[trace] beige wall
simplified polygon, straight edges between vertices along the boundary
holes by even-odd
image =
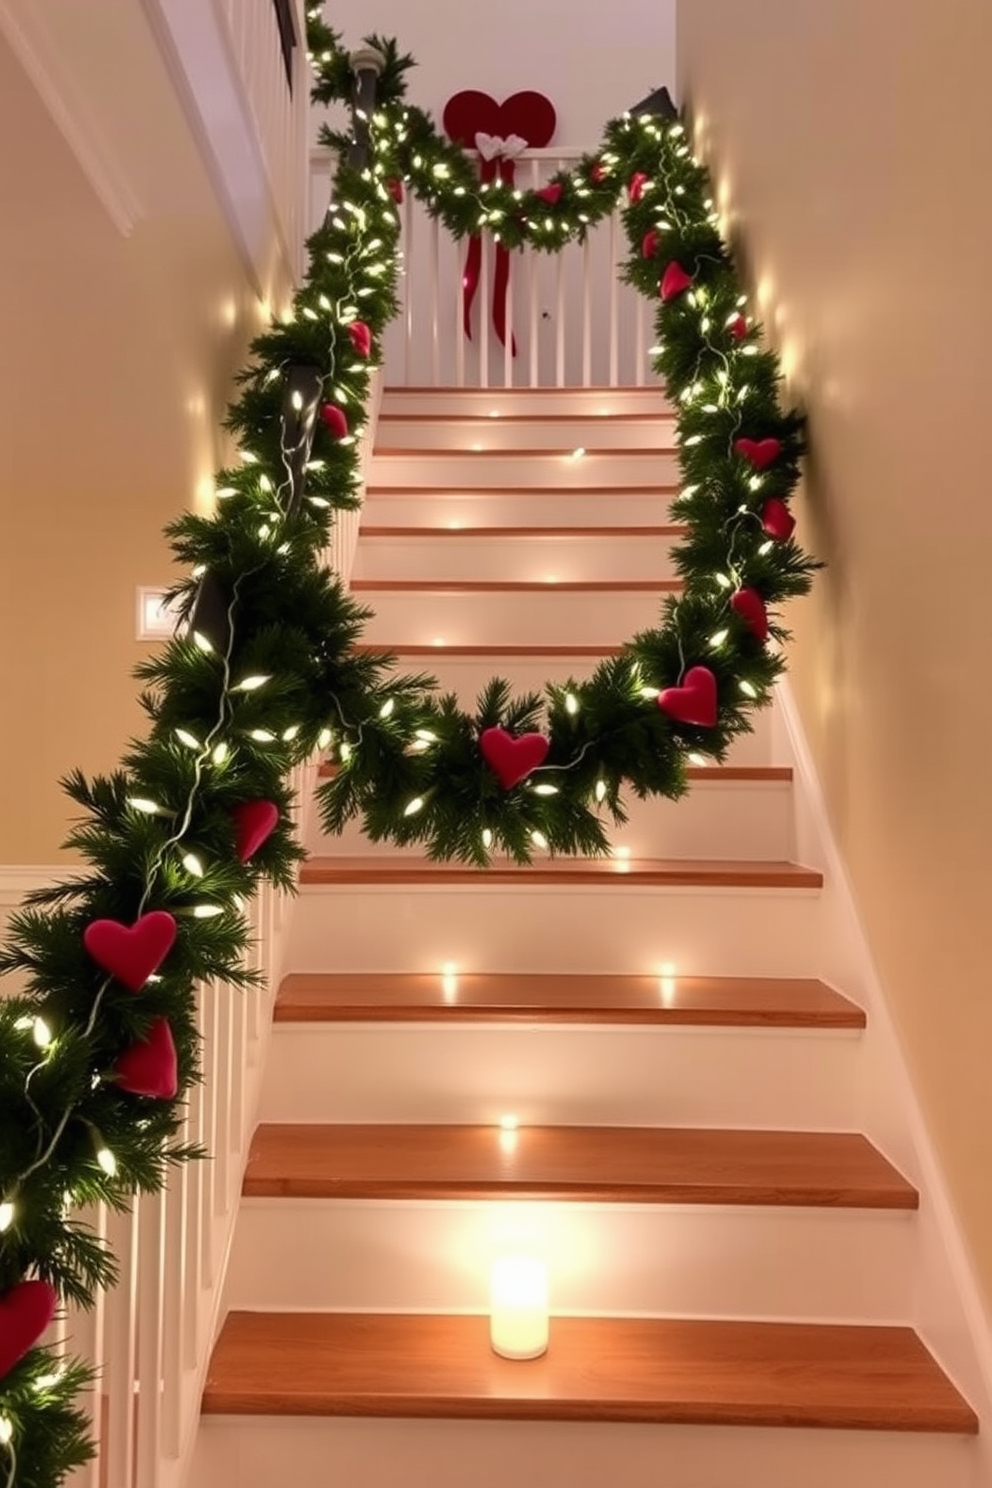
[[[261,325],[260,304],[237,253],[139,6],[95,10],[77,56],[77,81],[140,205],[140,218],[128,238],[117,231],[15,58],[0,40],[0,371],[0,863],[52,863],[67,826],[68,806],[55,781],[75,764],[90,772],[112,769],[129,734],[144,727],[130,670],[147,648],[135,642],[135,586],[168,582],[172,569],[160,529],[182,506],[199,500],[222,449],[218,431],[233,371],[242,363],[247,340]],[[274,253],[270,293],[282,292]]]
[[[813,443],[800,535],[829,565],[812,598],[795,608],[792,677],[839,840],[928,1120],[988,1295],[992,1297],[992,650],[992,143],[987,75],[992,56],[992,6],[983,0],[680,0],[677,32],[682,96],[695,111],[730,223],[747,240],[751,274],[788,371],[791,389],[808,403]]]

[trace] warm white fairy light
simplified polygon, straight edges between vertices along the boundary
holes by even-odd
[[[215,904],[204,903],[193,907],[193,917],[202,920],[218,917],[224,913],[223,907]]]
[[[187,872],[198,878],[203,877],[204,873],[204,868],[202,862],[194,853],[190,852],[183,856],[182,863]]]
[[[41,1049],[49,1048],[53,1040],[53,1034],[48,1024],[42,1017],[38,1016],[33,1019],[32,1031],[35,1044]]]
[[[542,832],[538,830],[533,830],[530,835],[535,846],[542,850],[547,849],[548,845],[548,840]]]
[[[7,1446],[11,1443],[13,1436],[13,1425],[11,1421],[8,1417],[0,1415],[0,1445]]]
[[[151,799],[139,797],[129,797],[127,801],[128,806],[142,814],[151,815],[167,815],[168,813],[166,809]]]
[[[200,750],[202,747],[201,742],[188,730],[181,728],[175,728],[175,734],[181,743],[194,750]]]
[[[553,796],[559,794],[559,788],[553,785],[541,783],[537,784],[533,787],[534,793],[540,796],[547,797]]]
[[[0,1202],[0,1234],[9,1229],[14,1220],[16,1212],[14,1204],[10,1201]]]
[[[215,747],[212,752],[212,760],[215,765],[221,765],[229,758],[230,749],[229,745],[224,741],[220,741]]]
[[[396,704],[395,699],[391,697],[386,700],[379,711],[379,717],[382,721],[387,719],[394,713]]]
[[[415,797],[407,803],[402,814],[408,818],[417,814],[424,808],[425,800],[423,797]]]
[[[607,794],[607,786],[605,780],[599,779],[596,783],[594,792],[597,803],[602,803]]]
[[[483,846],[487,851],[492,847],[493,841],[493,833],[490,828],[485,828],[482,833],[481,836]]]
[[[579,702],[577,697],[573,693],[569,692],[565,696],[565,707],[567,712],[573,716],[577,714],[579,710]]]
[[[250,731],[250,737],[255,741],[261,743],[272,743],[276,741],[276,735],[270,731],[261,728]]]
[[[104,1145],[96,1151],[96,1160],[99,1166],[106,1175],[112,1178],[116,1175],[118,1168],[116,1157],[112,1151]]]
[[[758,698],[758,690],[746,679],[742,679],[739,684],[741,692],[753,699]]]
[[[317,743],[319,749],[326,750],[329,746],[332,740],[333,736],[332,730],[328,728],[324,728],[319,732]]]

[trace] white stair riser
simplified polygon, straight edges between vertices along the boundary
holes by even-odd
[[[360,535],[352,577],[358,579],[414,579],[459,581],[488,580],[510,580],[518,582],[544,582],[553,576],[559,583],[602,580],[673,579],[677,576],[671,553],[675,538],[661,537],[528,536],[504,537],[497,532],[480,536],[449,536],[445,528],[443,536],[376,538]]]
[[[451,490],[396,494],[373,488],[363,502],[362,521],[369,525],[447,527],[658,525],[671,521],[672,494],[664,492],[626,493],[619,491],[541,490],[516,491],[511,486],[491,491]]]
[[[695,1126],[790,1130],[847,1129],[856,1126],[860,1105],[860,1040],[857,1031],[751,1030],[554,1025],[345,1024],[277,1024],[265,1074],[259,1119],[280,1122],[493,1124],[495,1141],[514,1141],[494,1129],[504,1115],[514,1114],[523,1125]]]
[[[541,390],[495,388],[481,389],[438,389],[428,388],[413,390],[385,389],[382,402],[381,414],[422,414],[435,417],[447,414],[488,417],[495,411],[502,417],[542,415],[551,418],[581,414],[594,418],[618,414],[670,413],[661,384],[655,383],[643,388],[569,388]]]
[[[368,482],[374,488],[411,485],[433,490],[466,486],[480,486],[501,490],[518,486],[557,486],[572,489],[603,489],[645,485],[655,487],[676,485],[680,477],[676,454],[664,450],[592,452],[575,459],[570,453],[534,455],[528,452],[494,455],[484,451],[440,455],[430,451],[394,454],[380,448],[374,456]]]
[[[394,419],[387,416],[381,418],[377,429],[377,444],[384,448],[463,449],[542,449],[569,450],[577,448],[600,449],[675,448],[675,421],[664,417],[623,421],[595,415],[586,418],[540,419],[493,416],[488,414],[477,418]]]
[[[791,787],[788,782],[705,782],[694,784],[688,796],[675,803],[666,799],[639,800],[630,794],[627,803],[629,819],[625,826],[615,826],[608,815],[602,816],[612,845],[629,851],[631,858],[685,857],[694,858],[790,859],[795,851]],[[316,813],[312,816],[307,846],[317,854],[395,854],[398,850],[392,843],[371,843],[364,835],[359,822],[351,822],[337,838],[323,835]]]
[[[243,1202],[228,1278],[227,1297],[230,1307],[263,1310],[445,1312],[480,1313],[487,1308],[490,1265],[498,1255],[517,1248],[547,1260],[551,1314],[715,1317],[794,1321],[901,1323],[911,1309],[914,1247],[912,1218],[875,1212],[745,1207],[311,1201],[291,1199],[248,1199]]]
[[[657,974],[662,964],[672,964],[680,975],[816,976],[820,965],[818,891],[803,890],[629,887],[618,867],[616,886],[497,884],[426,886],[404,884],[306,886],[297,901],[288,971],[438,971],[448,961],[467,971],[528,971]]]
[[[910,1433],[838,1432],[786,1429],[526,1422],[309,1418],[208,1417],[202,1422],[189,1488],[267,1488],[286,1481],[289,1463],[293,1488],[442,1488],[619,1488],[657,1488],[664,1482],[682,1488],[852,1488],[976,1488],[977,1444],[968,1438]]]
[[[372,643],[390,643],[399,635],[409,644],[434,644],[439,638],[449,645],[566,645],[618,645],[633,637],[635,633],[660,626],[664,598],[659,592],[613,591],[590,593],[565,591],[549,584],[546,592],[420,591],[361,590],[355,597],[376,612],[366,625],[363,639]]]

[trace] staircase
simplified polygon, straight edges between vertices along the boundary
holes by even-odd
[[[227,1281],[228,1313],[209,1368],[192,1488],[339,1485],[343,1488],[654,1487],[663,1480],[683,1488],[963,1488],[974,1483],[974,1414],[912,1328],[918,1193],[860,1132],[862,1008],[821,980],[820,872],[794,862],[793,779],[775,757],[773,719],[765,715],[723,769],[699,763],[686,801],[635,803],[607,861],[550,861],[480,873],[365,842],[356,829],[327,841],[313,827]],[[659,593],[676,588],[666,513],[677,479],[672,426],[653,391],[387,392],[352,585],[375,609],[367,644],[398,652],[403,670],[430,670],[469,702],[492,673],[509,676],[521,691],[587,672],[635,631],[656,623]],[[516,1364],[493,1355],[488,1343],[488,1267],[499,1251],[524,1246],[550,1265],[551,1343],[544,1359]]]

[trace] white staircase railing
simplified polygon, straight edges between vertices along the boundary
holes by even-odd
[[[584,244],[571,244],[553,255],[526,249],[512,253],[506,317],[517,345],[514,356],[510,334],[502,346],[493,327],[491,309],[496,247],[489,235],[484,236],[480,278],[472,317],[473,337],[469,342],[462,332],[462,299],[466,244],[456,242],[408,191],[401,206],[404,269],[401,281],[402,311],[384,336],[389,383],[412,386],[498,387],[639,386],[651,380],[647,353],[652,341],[651,308],[647,300],[619,280],[618,265],[626,254],[619,212],[589,234]],[[525,152],[517,161],[516,184],[522,191],[543,185],[555,172],[574,166],[584,152],[576,148],[553,147]],[[331,152],[317,148],[311,155],[311,202],[326,204],[332,167]]]

